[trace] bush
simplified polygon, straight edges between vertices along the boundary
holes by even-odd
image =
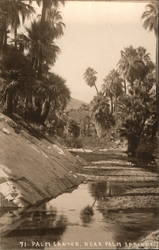
[[[65,139],[66,146],[73,148],[82,148],[83,147],[82,142],[79,138],[71,137],[69,137]]]

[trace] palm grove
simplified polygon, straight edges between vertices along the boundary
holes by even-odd
[[[156,55],[156,67],[152,61],[149,54],[144,47],[133,48],[135,47],[130,46],[121,50],[121,55],[120,59],[117,63],[117,66],[103,79],[103,83],[101,91],[98,90],[96,85],[97,73],[93,68],[88,67],[84,73],[84,78],[87,84],[91,87],[95,87],[97,94],[91,103],[90,108],[93,113],[97,132],[100,138],[106,135],[114,126],[116,131],[119,135],[127,138],[128,144],[128,152],[134,155],[141,142],[148,143],[152,143],[155,137],[157,129],[157,113],[158,95],[155,94],[158,93],[158,46],[156,46],[157,50]],[[157,23],[159,4],[157,1],[151,1],[146,7],[146,9],[142,16],[144,28],[155,32],[158,39],[158,27]]]
[[[70,92],[65,84],[65,80],[60,76],[50,71],[50,67],[53,66],[60,52],[60,48],[56,44],[57,39],[63,35],[65,25],[63,22],[61,14],[58,7],[65,2],[61,1],[52,0],[36,0],[37,4],[41,10],[41,14],[32,19],[32,21],[29,27],[25,27],[25,21],[36,15],[34,1],[12,0],[0,0],[0,58],[1,62],[0,66],[1,82],[1,107],[6,114],[12,116],[13,112],[18,114],[28,121],[40,124],[44,124],[50,113],[54,120],[54,124],[58,115],[56,114],[62,112],[70,98]]]
[[[64,0],[35,0],[41,11],[40,15],[36,16],[31,23],[29,27],[25,27],[25,23],[31,16],[36,14],[33,2],[33,0],[0,0],[0,75],[1,87],[0,91],[1,103],[1,108],[3,112],[10,116],[16,113],[29,122],[33,123],[46,125],[48,120],[53,126],[54,131],[61,121],[64,124],[69,119],[63,116],[64,111],[67,104],[70,99],[70,92],[65,83],[64,79],[50,70],[54,64],[60,52],[60,48],[56,44],[58,38],[64,34],[65,23],[64,25],[61,14],[59,10],[59,6],[64,4]],[[122,136],[126,137],[128,141],[128,151],[134,154],[140,142],[144,139],[152,141],[155,135],[157,126],[156,103],[156,95],[155,91],[156,83],[156,74],[158,80],[158,49],[156,54],[157,58],[157,66],[155,71],[155,66],[145,48],[141,47],[136,48],[130,46],[121,50],[121,56],[116,66],[103,80],[102,90],[99,90],[96,85],[97,77],[97,72],[91,67],[87,68],[84,74],[84,79],[90,87],[95,87],[96,91],[96,95],[89,106],[91,113],[91,118],[95,125],[97,133],[99,137],[103,136],[113,128]],[[142,18],[145,29],[153,30],[158,38],[157,26],[158,6],[158,2],[154,1],[148,4]],[[78,125],[75,121],[70,127],[72,134],[74,126],[77,132]],[[76,136],[80,134],[78,128],[78,132]]]

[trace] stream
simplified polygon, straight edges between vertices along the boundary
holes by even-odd
[[[43,249],[47,250],[56,249],[114,249],[128,248],[132,246],[136,246],[140,240],[151,232],[158,229],[159,221],[159,179],[158,170],[155,164],[152,160],[140,160],[128,158],[123,151],[109,151],[96,153],[90,152],[82,152],[74,153],[87,160],[88,164],[80,174],[86,176],[86,181],[71,192],[65,193],[36,208],[31,209],[25,212],[21,217],[17,219],[19,221],[15,228],[10,228],[7,233],[0,237],[0,250],[27,249]],[[9,217],[15,224],[16,210],[8,211]]]

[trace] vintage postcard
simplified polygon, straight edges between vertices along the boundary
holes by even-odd
[[[43,250],[148,249],[159,249],[159,128],[158,124],[159,110],[159,67],[158,63],[159,15],[159,0],[95,0],[0,0],[0,250],[38,249]]]

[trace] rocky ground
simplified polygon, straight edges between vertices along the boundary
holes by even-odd
[[[4,115],[0,114],[0,214],[2,215],[0,218],[0,232],[3,232],[11,223],[11,219],[4,214],[5,208],[12,208],[19,207],[23,209],[27,208],[33,205],[36,205],[50,199],[79,185],[83,179],[83,177],[77,176],[76,173],[81,167],[80,160],[72,155],[60,145],[56,142],[51,142],[45,138],[38,137],[38,132],[35,137],[28,131],[27,126],[21,126],[9,118]]]
[[[70,190],[78,185],[83,181],[96,181],[96,183],[103,181],[107,182],[107,187],[105,195],[97,203],[98,209],[105,215],[106,219],[112,214],[112,218],[122,225],[126,212],[139,212],[145,209],[149,211],[158,211],[159,207],[159,170],[154,160],[139,160],[128,157],[124,148],[120,149],[118,144],[116,149],[103,149],[96,152],[92,150],[79,149],[79,150],[69,149],[73,153],[75,157],[55,141],[51,142],[45,138],[39,137],[38,134],[32,136],[24,126],[20,126],[12,120],[0,113],[0,207],[0,231],[2,234],[9,230],[16,228],[23,218],[18,214],[20,210],[16,209],[17,213],[14,223],[14,218],[11,214],[5,213],[5,208],[11,208],[20,207],[24,210],[25,209],[46,201],[62,193]],[[142,236],[137,243],[144,243],[142,244],[127,246],[132,249],[142,248],[151,249],[158,248],[159,236],[158,228],[152,227],[150,234]],[[121,183],[121,189],[117,190],[116,183]],[[151,223],[151,219],[147,223]]]
[[[156,162],[152,160],[148,161],[143,159],[137,160],[129,157],[122,151],[118,149],[114,150],[105,150],[103,158],[102,152],[98,152],[97,154],[92,157],[90,152],[83,154],[84,158],[89,162],[84,168],[84,172],[79,174],[85,177],[89,181],[94,181],[98,182],[105,181],[107,182],[107,190],[105,195],[97,204],[98,208],[105,216],[107,220],[110,219],[110,214],[112,214],[112,220],[118,221],[119,225],[120,224],[124,223],[126,214],[133,213],[139,213],[143,211],[158,211],[159,209],[159,168],[156,163]],[[142,234],[142,236],[138,241],[126,247],[132,249],[138,249],[142,248],[147,249],[159,249],[159,231],[155,229],[157,228],[152,226],[152,230],[149,235]],[[119,182],[123,188],[118,191],[114,188]],[[138,230],[135,225],[135,220],[131,230]],[[143,222],[146,228],[147,224],[152,222],[145,222],[143,217]],[[79,155],[82,156],[82,152],[78,152]]]

